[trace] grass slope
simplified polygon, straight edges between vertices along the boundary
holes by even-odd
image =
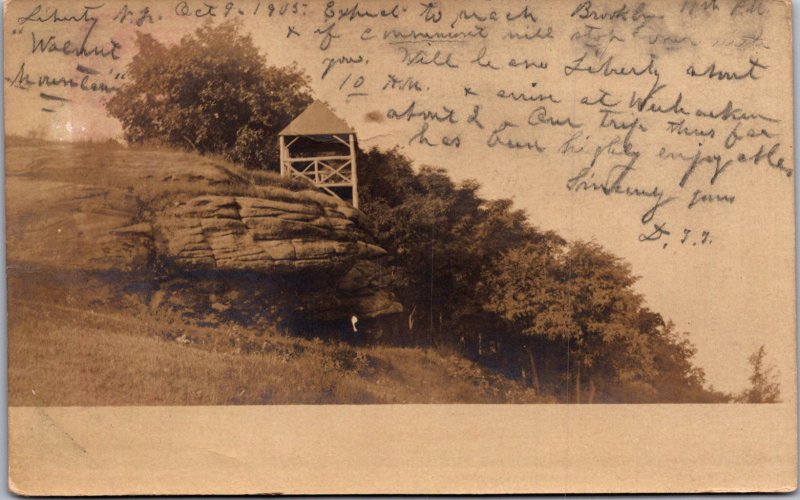
[[[303,339],[270,332],[241,332],[232,327],[212,329],[182,325],[183,334],[169,341],[174,321],[140,314],[111,314],[49,303],[16,300],[10,303],[8,368],[9,404],[13,406],[181,405],[374,403],[468,403],[541,402],[531,392],[458,356],[430,349],[387,347],[353,347],[345,343]],[[193,343],[197,338],[213,338],[213,342]]]

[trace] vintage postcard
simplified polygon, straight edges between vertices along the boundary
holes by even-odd
[[[179,494],[509,493],[791,491],[797,484],[795,245],[791,2],[776,0],[10,0],[4,3],[5,184],[8,321],[9,485],[17,493],[31,495]]]

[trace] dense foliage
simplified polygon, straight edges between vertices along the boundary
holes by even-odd
[[[193,34],[185,36],[177,45],[167,47],[148,34],[137,33],[136,43],[139,50],[127,69],[127,81],[107,104],[108,112],[121,121],[126,141],[130,143],[156,143],[195,150],[202,153],[215,153],[251,168],[264,168],[277,164],[278,152],[276,134],[311,102],[307,79],[298,68],[268,66],[249,35],[242,35],[236,23],[226,22],[217,25],[205,24]]]
[[[397,151],[384,152],[374,149],[361,155],[361,203],[380,245],[387,249],[396,292],[405,305],[407,337],[417,343],[454,346],[473,358],[512,377],[523,379],[537,390],[570,402],[650,402],[669,401],[698,402],[727,401],[729,396],[705,388],[704,372],[692,364],[695,349],[685,335],[675,332],[674,325],[646,307],[642,296],[633,290],[636,279],[628,264],[593,242],[570,242],[530,225],[524,212],[514,209],[510,200],[485,200],[478,195],[478,184],[473,181],[456,184],[440,169],[423,167],[416,173],[408,159]]]

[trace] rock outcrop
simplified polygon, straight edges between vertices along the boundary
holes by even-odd
[[[389,293],[380,258],[386,251],[373,244],[362,223],[363,215],[346,203],[301,184],[271,174],[247,172],[224,162],[170,150],[112,148],[92,145],[39,144],[10,144],[6,158],[8,240],[7,244],[9,265],[23,268],[97,272],[134,273],[154,272],[160,279],[190,287],[197,276],[223,279],[229,291],[243,272],[250,277],[244,287],[307,281],[316,292],[329,290],[333,299],[319,305],[309,294],[309,303],[299,304],[302,311],[329,319],[343,319],[353,313],[372,318],[400,312],[402,308]],[[234,297],[253,291],[239,290]]]
[[[161,243],[158,247],[159,252],[179,266],[195,269],[245,270],[276,272],[303,269],[336,270],[362,259],[373,259],[386,253],[383,249],[368,242],[368,236],[354,224],[352,209],[345,206],[330,207],[310,202],[306,194],[284,190],[281,197],[294,199],[289,201],[241,196],[225,196],[213,195],[199,196],[165,210],[164,214],[156,217],[155,227]]]

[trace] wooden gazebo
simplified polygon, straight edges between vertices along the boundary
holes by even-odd
[[[303,178],[311,181],[318,187],[343,200],[351,202],[354,207],[358,208],[358,194],[355,141],[355,134],[352,128],[342,119],[335,115],[329,106],[321,101],[315,101],[279,133],[280,167],[282,176]]]

